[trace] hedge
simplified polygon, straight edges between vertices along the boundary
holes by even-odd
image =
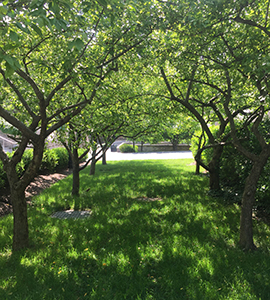
[[[125,153],[139,152],[138,151],[138,146],[136,146],[136,144],[134,149],[133,146],[129,144],[123,144],[119,146],[119,148],[120,152]]]

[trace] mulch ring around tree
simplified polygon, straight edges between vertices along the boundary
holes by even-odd
[[[58,181],[63,179],[72,172],[72,171],[68,169],[63,170],[56,173],[48,174],[43,174],[36,176],[34,180],[29,185],[26,190],[25,196],[28,204],[31,205],[31,201],[32,197],[41,193],[41,191],[42,191]],[[8,189],[2,189],[4,190],[0,190],[0,217],[2,217],[10,213],[12,213],[12,205],[10,199],[10,194]]]

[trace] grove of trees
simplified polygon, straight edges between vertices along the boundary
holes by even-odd
[[[53,133],[60,135],[73,160],[74,174],[73,195],[79,194],[79,165],[78,148],[82,143],[94,149],[97,142],[104,146],[104,152],[119,134],[133,137],[144,136],[155,128],[164,133],[164,123],[168,138],[175,138],[183,133],[180,128],[196,121],[208,142],[197,149],[196,162],[210,173],[210,190],[220,190],[219,170],[221,157],[225,147],[232,145],[253,164],[243,190],[240,226],[240,245],[242,249],[254,249],[252,229],[252,212],[256,195],[257,183],[270,155],[270,145],[267,132],[261,130],[261,123],[266,119],[269,106],[269,78],[270,74],[269,47],[269,1],[249,0],[230,1],[220,0],[183,1],[143,0],[135,1],[99,0],[91,1],[49,0],[7,1],[0,3],[0,82],[1,86],[0,101],[0,119],[16,129],[17,149],[10,158],[0,146],[0,157],[8,178],[13,208],[14,222],[13,251],[29,247],[27,208],[25,197],[25,189],[35,176],[41,164],[46,138]],[[16,167],[27,147],[33,147],[33,159],[21,177],[16,176]],[[255,153],[245,142],[252,133],[261,149]],[[206,164],[201,158],[203,151],[212,148],[210,159]]]

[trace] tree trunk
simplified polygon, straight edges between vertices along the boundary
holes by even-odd
[[[95,173],[96,160],[94,159],[93,159],[90,166],[90,171],[89,175],[94,175]]]
[[[78,153],[77,149],[73,149],[72,157],[73,175],[73,180],[72,195],[75,196],[79,196],[80,179],[79,176],[79,162]]]
[[[195,174],[198,175],[200,174],[200,165],[196,160],[196,167]]]
[[[219,165],[221,156],[223,151],[223,147],[221,146],[215,146],[217,147],[213,147],[213,155],[211,160],[209,164],[209,170],[210,180],[209,182],[210,190],[220,190],[220,186],[219,171],[220,166]]]
[[[104,151],[102,157],[102,165],[106,165],[107,164],[106,159],[106,151]]]
[[[14,216],[13,223],[13,251],[16,251],[21,249],[26,248],[29,246],[29,234],[28,229],[27,208],[27,204],[25,198],[25,189],[23,188],[12,188],[11,186],[11,196],[13,211],[13,218]]]
[[[12,244],[13,251],[17,251],[29,247],[29,233],[28,228],[27,209],[27,205],[25,197],[25,190],[26,188],[34,178],[42,160],[44,145],[42,140],[38,143],[38,147],[34,148],[33,158],[30,164],[21,178],[18,178],[16,171],[16,161],[12,160],[4,166],[7,176],[10,188],[11,201],[13,209],[13,246]]]
[[[255,197],[257,188],[257,184],[260,177],[262,171],[267,161],[268,155],[260,155],[257,161],[253,163],[253,166],[249,175],[246,180],[243,194],[242,198],[242,202],[240,222],[240,238],[239,243],[240,247],[244,250],[250,250],[257,249],[253,241],[253,235],[252,216],[252,212],[255,200]]]
[[[89,175],[94,175],[95,173],[96,159],[95,154],[96,156],[96,150],[94,150],[92,154],[92,160],[91,162]]]
[[[177,142],[173,142],[172,144],[173,148],[173,151],[177,151],[178,141]]]
[[[201,136],[200,134],[198,145],[197,152],[198,154],[199,149],[201,149],[203,137],[204,137],[204,131],[202,131]],[[198,161],[196,159],[196,169],[195,174],[198,175],[200,174],[200,165]],[[201,160],[201,155],[202,154],[198,155],[198,159]]]

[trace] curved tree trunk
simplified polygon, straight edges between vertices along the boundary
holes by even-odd
[[[14,156],[11,160],[4,165],[4,168],[6,172],[10,188],[11,201],[13,209],[13,246],[12,244],[13,251],[17,251],[29,247],[29,233],[28,228],[27,207],[27,203],[25,197],[25,192],[26,188],[34,178],[41,164],[43,154],[44,144],[42,138],[34,149],[33,158],[30,164],[21,178],[18,178],[16,171],[16,166],[24,150],[24,146],[17,150],[18,157]]]
[[[257,184],[260,177],[262,171],[267,161],[268,154],[260,156],[257,161],[253,163],[253,166],[249,175],[246,180],[243,194],[242,198],[242,202],[240,222],[240,237],[239,244],[242,249],[246,250],[250,250],[257,249],[253,241],[253,236],[252,213],[253,207],[254,205],[256,192],[257,188]]]

